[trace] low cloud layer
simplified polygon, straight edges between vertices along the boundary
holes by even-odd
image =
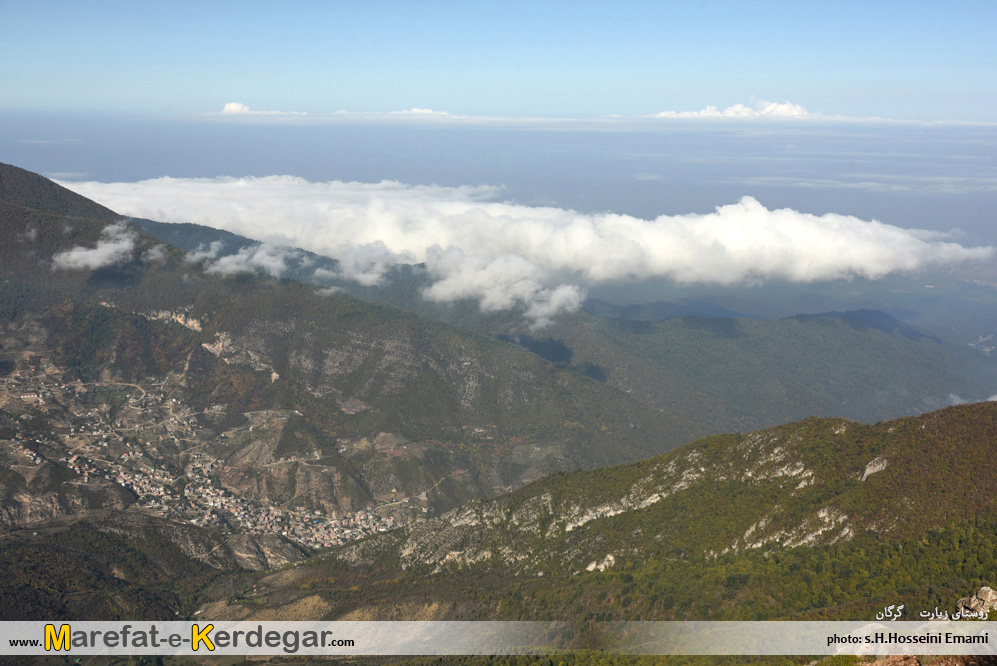
[[[278,246],[295,246],[340,260],[338,277],[375,285],[392,264],[423,262],[434,281],[424,296],[435,301],[476,299],[484,310],[523,309],[532,320],[543,323],[557,313],[578,308],[587,286],[664,277],[687,283],[733,284],[771,280],[806,282],[863,277],[873,279],[930,265],[988,258],[992,248],[966,248],[937,234],[831,213],[818,216],[789,209],[770,210],[749,196],[709,213],[641,218],[610,213],[588,214],[552,207],[536,207],[500,202],[501,188],[413,186],[387,181],[379,183],[311,182],[287,175],[263,178],[157,179],[131,183],[71,182],[64,185],[111,208],[131,215],[172,222],[192,222],[221,228]],[[210,271],[260,270],[280,276],[288,250],[264,246],[219,259],[205,254]]]
[[[86,269],[93,270],[104,267],[126,263],[133,259],[138,238],[137,234],[128,228],[124,222],[120,222],[107,226],[102,232],[101,237],[94,248],[89,248],[78,246],[70,250],[55,254],[52,260],[52,270],[75,270]]]
[[[663,111],[653,115],[659,118],[707,118],[730,119],[769,118],[783,119],[798,118],[806,118],[815,116],[802,106],[788,101],[781,103],[765,101],[759,101],[754,108],[739,103],[721,110],[717,107],[710,105],[699,111]]]

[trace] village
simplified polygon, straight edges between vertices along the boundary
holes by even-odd
[[[9,428],[0,429],[0,449],[10,461],[7,467],[29,481],[46,465],[64,469],[64,483],[97,487],[115,484],[128,490],[135,497],[130,509],[227,533],[280,536],[310,549],[336,546],[401,524],[395,516],[378,515],[373,506],[336,516],[313,506],[274,505],[236,495],[218,482],[219,461],[201,450],[205,444],[196,415],[176,399],[169,397],[164,383],[126,384],[115,382],[65,382],[50,364],[30,363],[27,371],[0,378],[0,409],[17,416]],[[119,400],[118,410],[107,410],[106,401]],[[276,462],[295,462],[294,456]]]

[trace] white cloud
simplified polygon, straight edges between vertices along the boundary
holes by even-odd
[[[424,295],[436,301],[475,298],[486,311],[521,307],[535,321],[544,321],[557,312],[577,308],[588,285],[663,277],[686,283],[732,284],[774,279],[805,282],[863,277],[872,279],[929,265],[983,259],[992,255],[992,248],[966,248],[933,232],[909,229],[833,213],[816,215],[789,209],[770,210],[749,196],[708,213],[640,218],[609,213],[585,214],[560,208],[527,206],[497,201],[502,189],[489,186],[460,187],[412,186],[387,180],[379,183],[309,182],[289,175],[263,178],[157,179],[133,183],[62,183],[67,187],[116,210],[139,217],[206,224],[265,241],[290,244],[341,260],[338,276],[374,285],[393,263],[424,262],[434,281]],[[268,250],[245,251],[213,270],[222,272],[245,266],[279,275],[284,255]],[[218,256],[218,249],[201,252],[206,260]]]
[[[355,281],[365,286],[372,286],[381,284],[385,273],[391,266],[403,263],[409,264],[416,263],[414,255],[408,252],[391,252],[381,240],[345,248],[336,257],[339,263],[337,272],[322,268],[317,268],[314,273],[315,278],[337,278]]]
[[[188,264],[202,263],[205,273],[221,275],[233,275],[241,273],[264,273],[273,277],[281,277],[289,270],[288,261],[292,260],[299,266],[311,264],[311,260],[298,249],[284,245],[277,245],[270,243],[261,243],[244,247],[231,254],[224,254],[225,244],[220,241],[214,241],[206,247],[202,245],[196,250],[187,253],[184,259]]]
[[[414,108],[406,110],[387,112],[391,115],[403,115],[426,116],[436,116],[449,117],[452,115],[445,111],[436,111],[432,109],[424,108]]]
[[[761,118],[788,119],[811,118],[816,116],[802,106],[788,101],[780,103],[765,101],[759,101],[754,108],[739,103],[721,110],[717,107],[710,105],[699,111],[663,111],[653,115],[654,117],[663,118],[689,118],[738,119]]]
[[[445,249],[435,246],[428,249],[426,259],[427,270],[438,280],[425,291],[425,297],[430,300],[448,302],[463,299],[479,299],[481,310],[486,312],[508,310],[525,305],[525,314],[538,326],[547,325],[556,313],[578,309],[586,295],[580,286],[562,284],[550,289],[544,285],[550,281],[544,269],[517,254],[505,254],[495,257],[465,254],[460,248],[452,246]]]
[[[144,263],[151,263],[163,260],[167,257],[166,245],[162,244],[158,244],[143,252],[140,258]]]
[[[222,252],[224,248],[224,243],[220,241],[214,241],[207,246],[200,245],[197,250],[187,253],[184,260],[189,263],[196,263],[217,258]]]
[[[108,266],[125,263],[133,259],[138,236],[136,232],[129,229],[123,221],[106,226],[101,233],[102,237],[93,249],[78,246],[70,250],[58,253],[53,256],[52,263],[53,270],[66,270],[87,269],[92,270]]]
[[[249,107],[241,103],[235,102],[226,103],[221,113],[224,114],[248,114],[252,112]]]
[[[281,277],[288,269],[287,260],[301,257],[302,253],[298,250],[284,246],[278,246],[265,243],[242,248],[236,253],[216,258],[212,258],[209,253],[201,252],[190,253],[189,259],[197,260],[202,258],[206,259],[204,267],[205,272],[210,274],[231,275],[242,273],[264,273],[274,277]],[[216,243],[211,244],[216,257],[219,249]]]
[[[298,116],[306,116],[306,112],[267,111],[252,110],[247,105],[237,102],[229,102],[215,115],[236,116],[269,115]]]

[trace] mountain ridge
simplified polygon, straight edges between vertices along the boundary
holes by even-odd
[[[253,603],[214,600],[206,605],[216,617],[250,619],[259,603],[271,613],[307,595],[325,601],[327,619],[388,619],[396,613],[419,614],[420,619],[741,620],[786,619],[866,619],[889,604],[906,603],[910,610],[952,607],[970,589],[990,584],[997,561],[997,487],[992,476],[975,473],[997,463],[991,442],[997,434],[997,404],[988,402],[947,408],[937,412],[867,426],[838,419],[811,419],[745,435],[712,436],[652,459],[612,468],[552,475],[497,498],[474,501],[446,514],[330,551],[258,580],[259,590]]]

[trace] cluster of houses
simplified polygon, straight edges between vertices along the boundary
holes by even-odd
[[[290,509],[236,496],[221,487],[217,479],[217,463],[207,454],[191,451],[182,470],[175,463],[163,465],[158,446],[165,442],[177,445],[181,439],[196,440],[200,426],[187,407],[150,387],[141,397],[129,397],[124,410],[109,419],[108,412],[76,403],[65,413],[66,425],[53,430],[50,436],[27,437],[19,433],[10,445],[33,465],[42,464],[46,459],[63,464],[77,474],[74,483],[114,483],[131,490],[137,497],[136,505],[170,519],[216,528],[225,532],[278,535],[312,548],[337,546],[373,533],[386,531],[397,525],[395,519],[364,510],[345,516],[331,516],[318,509]],[[64,385],[53,376],[51,387],[25,386],[9,379],[3,382],[9,395],[41,405],[57,391],[76,396],[84,395],[89,389],[104,387],[101,382],[89,387],[77,384]],[[134,441],[142,432],[150,439],[144,447]],[[294,462],[299,456],[280,457],[277,463]]]
[[[67,466],[83,479],[85,483],[89,482],[91,477],[97,478],[99,476],[106,478],[107,475],[95,465],[93,461],[86,457],[81,455],[73,455],[65,460]]]
[[[187,482],[180,495],[155,483],[157,479],[147,477],[135,479],[136,475],[124,478],[123,484],[141,494],[142,502],[170,518],[204,526],[214,526],[227,531],[263,535],[280,535],[306,546],[315,548],[336,546],[373,533],[386,531],[396,525],[392,517],[385,518],[369,511],[361,511],[346,517],[329,517],[322,510],[284,509],[236,496],[224,489],[214,487],[205,476],[188,467]]]
[[[30,464],[33,466],[41,464],[43,460],[38,453],[22,444],[15,444],[14,450],[28,459]]]

